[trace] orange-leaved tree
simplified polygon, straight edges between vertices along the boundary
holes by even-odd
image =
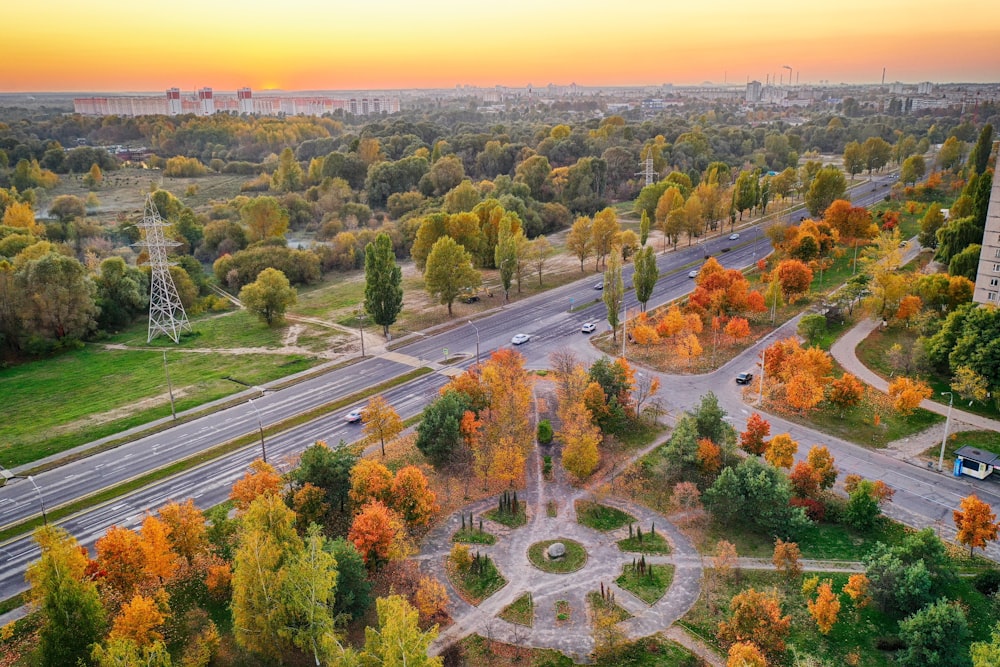
[[[350,499],[358,506],[364,505],[372,501],[390,502],[392,494],[393,474],[385,465],[372,459],[360,459],[351,470],[351,482]]]
[[[429,576],[422,576],[419,581],[413,596],[413,602],[420,615],[421,620],[427,623],[439,621],[447,618],[447,607],[450,601],[444,585],[438,580]]]
[[[821,445],[816,445],[809,449],[807,456],[807,460],[819,476],[820,480],[819,484],[820,488],[824,490],[832,488],[839,472],[834,464],[835,460],[826,447]]]
[[[974,494],[961,499],[960,508],[952,513],[957,530],[957,540],[970,548],[970,557],[976,547],[985,549],[987,542],[998,540],[998,526],[996,522],[996,517],[989,504],[981,500]]]
[[[780,602],[776,593],[760,592],[751,587],[733,596],[730,605],[730,620],[720,622],[717,637],[725,645],[741,642],[750,642],[758,646],[770,660],[777,661],[785,652],[785,640],[790,632],[791,616],[782,616]]]
[[[230,496],[240,512],[244,512],[257,497],[268,494],[278,494],[281,488],[282,482],[281,478],[274,467],[260,459],[256,459],[252,462],[244,476],[234,484]]]
[[[404,427],[403,422],[396,410],[380,395],[371,398],[368,405],[360,412],[367,443],[380,443],[382,456],[385,457],[385,440],[391,440],[401,433]]]
[[[703,474],[710,478],[715,476],[718,473],[722,466],[721,448],[710,439],[706,438],[702,438],[698,440],[698,447],[697,458],[699,468]]]
[[[783,572],[788,579],[793,579],[799,576],[802,572],[801,557],[801,552],[796,542],[786,542],[778,538],[775,543],[772,561],[777,571]]]
[[[924,400],[930,398],[933,392],[929,385],[925,382],[904,377],[899,377],[889,384],[889,395],[892,400],[894,409],[904,416],[911,414],[920,404]]]
[[[844,373],[842,376],[831,381],[828,387],[828,400],[839,408],[842,416],[846,409],[856,406],[860,403],[864,395],[864,387],[863,383],[850,373]]]
[[[591,475],[598,465],[599,459],[598,445],[601,439],[600,429],[593,423],[590,411],[581,400],[566,406],[560,405],[560,415],[562,422],[561,436],[564,443],[562,458],[563,466],[580,481]]]
[[[788,433],[775,435],[769,442],[763,458],[776,467],[781,468],[791,468],[792,464],[794,460],[794,456],[798,449],[798,443],[794,441]]]
[[[727,657],[726,667],[767,667],[768,664],[766,658],[757,646],[751,642],[738,642],[730,646]]]
[[[189,564],[193,562],[195,556],[203,551],[207,546],[206,527],[205,516],[194,504],[193,500],[189,498],[183,504],[173,501],[162,507],[158,513],[160,518],[169,528],[168,538],[174,551],[187,560]]]
[[[816,622],[819,630],[823,635],[827,635],[835,624],[841,607],[840,599],[832,590],[832,586],[830,580],[824,580],[819,586],[816,599],[807,601],[808,610]]]
[[[165,601],[162,597],[159,602],[153,598],[141,595],[135,595],[130,602],[123,605],[120,614],[115,618],[109,639],[128,639],[133,641],[140,647],[146,646],[164,638],[160,631],[168,615],[164,613]]]
[[[405,550],[398,549],[403,543],[403,524],[398,514],[379,501],[373,501],[363,506],[360,513],[356,516],[351,526],[348,537],[365,561],[369,568],[374,569],[388,560],[405,555]]]
[[[740,447],[750,454],[759,456],[765,452],[768,446],[767,439],[770,433],[770,423],[757,413],[753,413],[747,420],[746,430],[740,434]]]
[[[862,572],[857,574],[852,574],[843,588],[843,592],[849,596],[857,609],[862,608],[870,604],[871,600],[869,593],[870,582],[867,576]]]
[[[774,275],[781,287],[782,295],[788,302],[793,302],[808,292],[813,279],[813,272],[805,263],[794,259],[787,259],[778,264]]]
[[[437,509],[435,493],[430,489],[427,478],[423,472],[415,466],[410,465],[404,467],[397,472],[393,481],[391,493],[393,509],[399,513],[408,525],[424,525]]]
[[[158,584],[163,585],[177,572],[180,562],[179,556],[173,549],[169,540],[170,527],[154,515],[147,515],[142,523],[140,547],[144,553],[145,567],[147,575],[155,580]]]
[[[789,474],[789,478],[794,494],[800,498],[810,498],[814,496],[818,493],[820,486],[820,476],[816,469],[806,461],[798,461]]]
[[[144,589],[147,581],[145,553],[142,548],[142,540],[138,534],[126,528],[113,525],[95,544],[97,569],[101,573],[98,583],[107,608],[116,609],[129,600],[142,585]]]

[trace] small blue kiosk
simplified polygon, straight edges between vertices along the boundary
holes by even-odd
[[[1000,467],[1000,456],[971,446],[963,446],[956,451],[956,459],[953,472],[954,476],[958,477],[964,474],[981,480],[992,474],[995,468]]]

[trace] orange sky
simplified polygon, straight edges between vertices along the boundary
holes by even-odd
[[[787,80],[789,65],[801,83],[844,82],[878,83],[886,66],[886,81],[1000,81],[1000,3],[958,0],[943,5],[922,0],[841,0],[837,2],[714,0],[675,3],[668,0],[507,0],[490,3],[450,0],[242,0],[181,0],[152,4],[128,0],[32,0],[4,8],[6,42],[0,58],[0,91],[158,91],[174,86],[189,90],[204,86],[227,91],[246,85],[259,89],[382,89],[386,88],[564,84],[599,85],[764,81],[769,74]]]

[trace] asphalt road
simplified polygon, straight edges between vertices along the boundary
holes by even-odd
[[[247,402],[35,476],[49,508],[85,496],[257,429],[257,416]],[[501,309],[474,322],[479,331],[479,354],[483,358],[498,347],[509,346],[513,333],[527,333],[532,339],[518,348],[530,367],[543,368],[551,351],[568,346],[577,347],[585,357],[594,355],[579,327],[587,321],[598,323],[598,332],[607,331],[606,309],[594,285],[602,279],[588,260],[583,279]],[[110,525],[137,527],[146,511],[154,510],[171,499],[193,498],[200,507],[208,507],[225,500],[233,483],[260,452],[259,446],[253,446],[58,522],[89,549]],[[250,391],[265,426],[405,373],[413,366],[377,356],[258,398]],[[660,276],[649,305],[662,303],[687,294],[694,286],[687,272],[699,268],[709,253],[727,268],[745,268],[767,252],[768,240],[758,227],[742,228],[737,241],[721,237],[658,255]],[[297,453],[319,438],[332,443],[358,438],[359,426],[343,424],[341,413],[322,418],[267,440],[268,461],[280,462],[285,455]],[[472,324],[460,325],[396,349],[397,353],[426,362],[443,361],[445,348],[451,356],[464,355],[468,364],[476,355],[476,333]],[[29,536],[0,543],[0,600],[27,589],[22,575],[28,563],[37,558],[37,549]],[[677,409],[690,407],[702,393],[730,385],[731,368],[742,368],[742,359],[711,375],[697,378],[670,378],[662,392]],[[383,394],[404,418],[415,415],[448,379],[436,372]],[[27,480],[13,480],[0,490],[0,526],[18,522],[38,514],[38,498]],[[884,196],[893,179],[882,176],[851,191],[856,205],[869,205]],[[925,516],[940,516],[947,502],[928,505],[929,492],[913,494],[914,511]],[[802,443],[830,440],[814,431],[794,426]],[[869,452],[843,442],[845,460],[854,453],[862,461]],[[744,419],[742,402],[725,404],[738,422]],[[626,291],[626,305],[632,310],[639,307],[632,289]],[[632,265],[622,270],[625,285],[632,284]],[[906,475],[906,465],[891,459],[900,476]],[[864,471],[856,471],[872,479],[880,469]]]

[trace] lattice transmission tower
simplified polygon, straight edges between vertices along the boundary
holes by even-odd
[[[651,155],[646,157],[643,163],[643,171],[636,172],[635,176],[643,176],[645,181],[643,185],[648,186],[654,183],[655,172],[653,168],[653,159]]]
[[[137,226],[142,230],[143,239],[133,245],[146,249],[148,256],[147,263],[151,269],[151,285],[149,318],[147,343],[163,332],[177,344],[182,330],[191,331],[191,327],[170,272],[169,268],[172,264],[167,257],[167,249],[181,244],[165,238],[164,229],[169,226],[160,216],[150,194],[147,194],[143,219]]]

